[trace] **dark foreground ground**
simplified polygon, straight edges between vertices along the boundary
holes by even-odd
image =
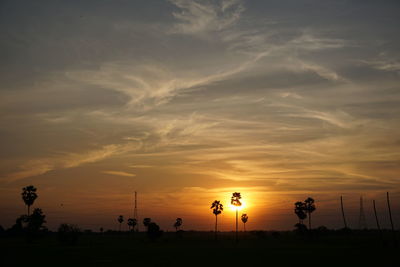
[[[0,266],[230,266],[315,266],[400,266],[400,248],[395,248],[390,231],[385,233],[384,243],[377,232],[364,231],[347,233],[316,233],[312,236],[308,235],[299,235],[292,232],[256,232],[240,233],[240,241],[235,243],[235,233],[220,233],[218,241],[214,240],[214,234],[209,232],[184,232],[179,235],[175,233],[164,233],[162,237],[153,242],[148,239],[145,233],[106,233],[102,234],[92,233],[81,234],[77,243],[73,245],[61,244],[56,233],[45,235],[31,242],[27,242],[25,236],[6,236],[0,237]]]

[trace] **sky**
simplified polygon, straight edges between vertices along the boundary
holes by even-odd
[[[290,230],[297,221],[293,208],[294,202],[314,197],[317,209],[313,214],[313,225],[342,228],[339,199],[343,195],[349,227],[358,228],[359,200],[363,196],[368,227],[374,227],[371,200],[376,199],[381,225],[389,227],[385,192],[390,191],[395,222],[400,227],[400,15],[400,3],[396,1],[316,1],[172,0],[137,1],[121,0],[73,1],[16,1],[0,1],[0,224],[8,229],[26,209],[20,195],[22,187],[33,184],[40,195],[33,206],[43,208],[49,229],[55,230],[60,223],[78,224],[82,229],[118,229],[117,216],[133,217],[133,193],[137,190],[139,220],[148,216],[165,230],[171,231],[176,217],[183,217],[183,230],[213,230],[215,220],[209,205],[215,200],[221,200],[225,208],[219,218],[221,231],[234,230],[234,211],[228,206],[232,192],[241,192],[245,206],[240,212],[249,214],[247,229]]]

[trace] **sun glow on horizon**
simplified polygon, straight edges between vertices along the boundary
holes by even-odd
[[[229,206],[232,211],[236,211],[236,210],[240,211],[246,208],[246,203],[242,198],[240,201],[242,205],[241,206],[237,206],[230,204],[229,205]]]

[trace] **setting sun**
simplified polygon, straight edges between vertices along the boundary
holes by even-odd
[[[243,200],[241,200],[241,206],[237,206],[230,204],[229,205],[229,206],[232,211],[236,211],[236,210],[240,211],[246,208],[246,202]]]

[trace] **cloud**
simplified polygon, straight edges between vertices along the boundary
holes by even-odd
[[[174,25],[170,33],[178,33],[195,35],[199,35],[201,36],[209,32],[220,31],[227,29],[238,21],[241,14],[244,10],[242,3],[238,0],[205,1],[177,0],[171,0],[169,1],[181,10],[178,12],[174,12],[173,15],[179,22]]]
[[[102,173],[114,175],[119,176],[131,177],[135,177],[137,175],[135,174],[130,173],[121,171],[114,171],[110,170],[108,171],[102,171]]]
[[[380,59],[382,60],[359,60],[359,62],[372,67],[378,70],[390,72],[395,72],[399,74],[400,74],[400,62],[396,60],[390,60],[386,59],[384,60]]]
[[[84,164],[97,162],[111,157],[120,154],[137,149],[138,147],[137,143],[127,143],[129,144],[119,145],[113,144],[104,146],[100,148],[79,153],[58,153],[50,157],[34,159],[29,160],[19,166],[19,171],[6,175],[5,180],[10,182],[34,176],[41,175],[54,170],[72,168],[80,166]]]
[[[313,51],[319,50],[334,49],[342,48],[346,46],[349,46],[349,42],[342,39],[332,38],[325,38],[316,36],[310,29],[304,31],[301,35],[289,41],[287,45],[291,47],[296,48]]]
[[[339,110],[334,112],[327,112],[317,111],[304,109],[300,109],[298,110],[302,112],[297,112],[292,114],[288,114],[288,116],[296,117],[311,118],[318,119],[329,123],[335,126],[343,128],[350,128],[355,125],[355,120],[348,114],[344,112]]]
[[[157,106],[165,104],[178,95],[225,80],[250,68],[261,59],[269,54],[267,52],[263,52],[241,62],[220,68],[217,72],[204,71],[200,72],[196,72],[184,70],[172,70],[159,63],[129,66],[123,62],[104,63],[98,71],[72,71],[67,73],[67,76],[71,81],[93,86],[106,87],[126,95],[131,99],[125,106],[135,107],[140,109],[147,110]]]
[[[149,165],[131,165],[128,167],[133,168],[150,168],[155,166]]]

